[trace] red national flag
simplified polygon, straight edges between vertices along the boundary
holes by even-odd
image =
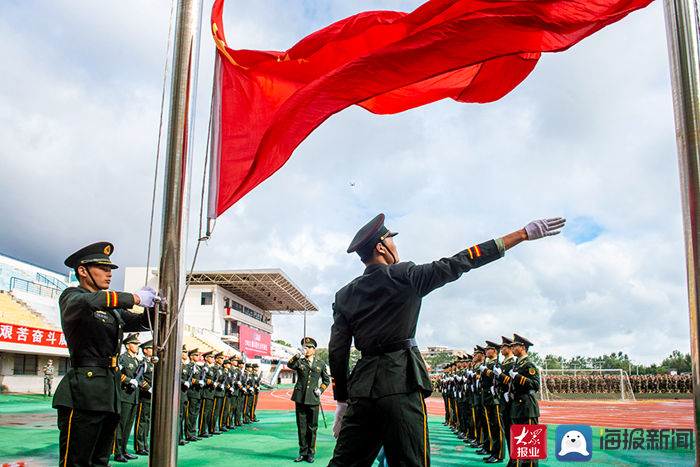
[[[286,52],[235,50],[226,45],[222,20],[224,0],[215,0],[212,13],[212,29],[217,48],[212,153],[212,175],[209,212],[215,218],[282,166],[308,134],[334,113],[354,104],[378,114],[392,114],[446,98],[462,102],[486,103],[499,99],[516,87],[533,69],[542,52],[561,52],[602,28],[649,4],[652,0],[431,0],[410,13],[387,11],[364,12],[337,22],[303,39]]]

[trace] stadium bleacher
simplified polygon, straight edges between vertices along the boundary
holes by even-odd
[[[60,325],[46,318],[45,316],[33,309],[25,303],[12,296],[10,292],[0,291],[0,322],[8,324],[15,324],[28,326],[37,328],[53,330],[60,330]]]

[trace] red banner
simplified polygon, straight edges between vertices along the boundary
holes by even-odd
[[[271,335],[262,331],[257,330],[244,325],[239,324],[239,349],[242,354],[245,353],[247,358],[251,358],[259,355],[264,356],[271,355]]]
[[[65,338],[63,333],[59,331],[48,330],[30,327],[22,325],[0,323],[0,342],[7,342],[52,347],[67,348]]]

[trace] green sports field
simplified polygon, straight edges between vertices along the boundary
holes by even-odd
[[[261,467],[286,465],[299,465],[292,462],[298,452],[294,411],[280,410],[261,410],[257,412],[260,422],[242,427],[230,432],[181,447],[178,456],[178,466],[248,466]],[[24,462],[26,466],[52,466],[58,464],[58,432],[55,422],[55,411],[51,409],[49,398],[35,395],[0,395],[0,464]],[[593,427],[593,459],[585,465],[602,466],[691,466],[694,462],[694,451],[686,449],[678,449],[671,451],[603,451],[598,448],[601,428]],[[429,427],[431,446],[431,461],[433,466],[451,466],[484,465],[480,456],[455,437],[447,427],[443,426],[441,418],[430,416]],[[334,443],[331,430],[333,413],[326,413],[328,428],[324,428],[321,420],[317,445],[316,465],[326,465],[330,458]],[[553,450],[556,425],[548,425],[548,458],[539,465],[572,465],[556,461]],[[127,464],[134,466],[147,466],[147,459],[142,457]]]

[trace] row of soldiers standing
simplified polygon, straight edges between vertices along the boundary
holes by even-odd
[[[540,388],[539,371],[527,356],[527,350],[533,343],[515,333],[513,339],[502,337],[501,345],[487,340],[485,347],[477,345],[474,350],[474,354],[459,358],[445,367],[441,378],[436,381],[436,389],[442,393],[445,405],[445,425],[449,425],[459,438],[463,440],[472,448],[478,449],[477,454],[485,456],[483,460],[487,463],[499,463],[504,460],[507,447],[511,458],[508,465],[516,465],[509,446],[510,426],[536,424],[540,413],[535,394]],[[537,460],[520,460],[519,465],[537,465]],[[504,357],[499,363],[499,351]]]
[[[256,414],[261,379],[257,363],[245,363],[239,358],[225,358],[223,353],[206,352],[201,355],[205,361],[204,366],[197,363],[199,355],[198,349],[187,350],[183,345],[182,355],[181,398],[179,445],[183,445],[232,430],[239,426],[259,421]]]

